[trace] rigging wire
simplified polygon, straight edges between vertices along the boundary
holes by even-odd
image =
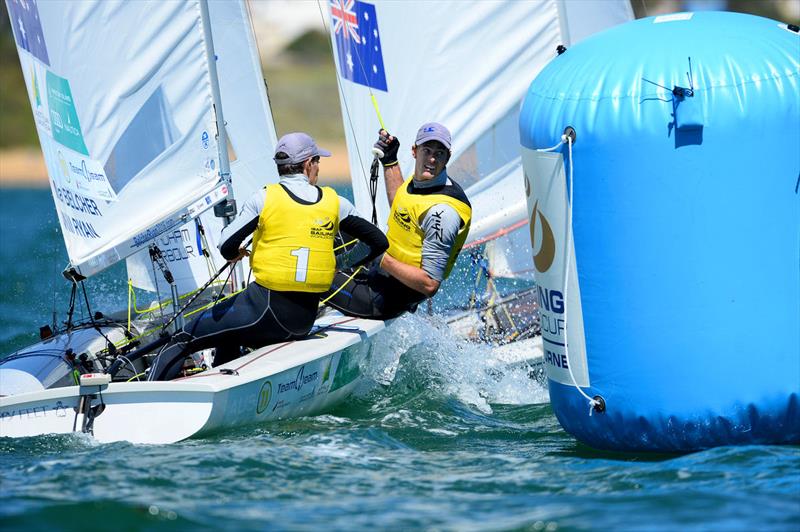
[[[66,330],[68,331],[72,329],[73,324],[72,324],[75,307],[76,296],[77,288],[77,283],[73,278],[72,283],[72,288],[70,298],[69,306],[68,315],[66,323]]]
[[[214,283],[219,276],[223,273],[225,269],[230,268],[228,275],[228,279],[230,277],[235,265],[238,261],[233,262],[228,261],[202,286],[196,292],[180,309],[176,310],[173,316],[162,326],[161,331],[166,333],[166,330],[203,292]],[[241,248],[247,248],[252,242],[252,236],[248,241],[243,244]],[[216,304],[218,300],[214,300],[214,304]],[[231,294],[231,297],[236,294]],[[227,284],[227,278],[225,282]]]
[[[95,320],[90,308],[88,297],[84,281],[80,282],[83,294],[87,312],[89,316],[90,321],[94,329],[107,341],[108,345],[114,345],[112,341],[108,337],[101,329]]]
[[[57,271],[56,262],[54,259],[52,262],[51,289],[52,287],[52,329],[54,334],[58,330],[57,323],[56,296],[57,294],[56,284],[56,280],[58,276]],[[53,251],[53,257],[57,254],[56,244],[54,239],[52,247]]]
[[[253,18],[250,5],[250,2],[245,2],[245,6],[246,6],[251,33],[253,36],[255,42],[260,66],[262,65],[262,55],[259,42],[255,37],[256,33],[253,23]],[[266,94],[269,111],[273,126],[274,128],[275,120],[274,115],[269,95],[269,87],[266,78],[261,71],[261,72]]]

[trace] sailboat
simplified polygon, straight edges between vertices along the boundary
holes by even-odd
[[[216,250],[215,236],[235,211],[235,203],[278,177],[271,156],[277,141],[247,6],[244,0],[227,2],[185,1],[37,3],[33,0],[6,0],[69,261],[63,275],[73,284],[67,323],[41,328],[41,342],[0,359],[0,436],[14,437],[56,433],[89,433],[100,442],[169,443],[238,426],[321,412],[344,400],[356,386],[373,337],[384,329],[384,322],[349,318],[331,312],[318,319],[307,339],[265,346],[214,368],[209,353],[197,353],[180,378],[164,383],[143,380],[151,354],[188,315],[245,286],[248,272],[240,265],[229,270],[226,282],[216,280],[227,268]],[[135,288],[156,291],[158,303],[140,313],[133,303],[119,315],[92,314],[83,323],[72,318],[85,279],[124,259],[127,263],[131,296]]]
[[[520,105],[530,82],[543,67],[567,48],[597,32],[634,18],[629,0],[599,0],[591,1],[555,0],[492,2],[437,1],[367,2],[356,0],[331,0],[330,5],[332,20],[330,30],[340,87],[340,97],[356,206],[366,216],[375,208],[378,222],[385,225],[389,210],[382,175],[371,185],[372,143],[379,129],[385,128],[401,140],[399,163],[406,177],[414,170],[409,146],[419,125],[433,120],[444,124],[453,132],[453,154],[447,171],[465,190],[473,206],[473,223],[460,260],[462,277],[469,277],[464,287],[468,302],[453,296],[453,290],[442,290],[438,298],[451,297],[450,306],[464,310],[449,313],[447,320],[454,331],[465,337],[501,345],[513,341],[525,344],[512,347],[516,355],[540,361],[543,353],[538,328],[538,294],[533,283],[533,266],[518,128]],[[513,290],[501,294],[496,286],[498,277]],[[457,283],[452,278],[444,287]]]

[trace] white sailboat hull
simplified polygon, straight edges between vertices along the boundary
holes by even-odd
[[[362,375],[361,368],[369,356],[373,337],[385,328],[385,322],[350,318],[333,313],[318,320],[316,330],[306,339],[266,346],[240,358],[202,373],[168,382],[131,382],[94,386],[70,386],[0,398],[0,437],[20,437],[81,432],[84,425],[84,414],[78,412],[82,397],[89,396],[91,408],[103,404],[105,409],[96,415],[90,424],[92,436],[100,442],[128,441],[134,443],[164,444],[222,431],[226,429],[321,413],[340,403],[352,393]]]

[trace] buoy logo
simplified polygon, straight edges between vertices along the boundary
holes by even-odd
[[[527,174],[528,173],[524,173],[525,191],[526,197],[530,199],[531,193],[531,187],[529,178]]]
[[[259,393],[257,407],[257,414],[260,414],[266,410],[270,402],[272,393],[272,383],[268,380],[263,383],[263,384]]]
[[[541,273],[545,273],[551,267],[555,257],[555,240],[553,232],[549,223],[542,213],[538,209],[538,199],[534,205],[529,225],[532,250],[534,253],[533,259],[536,270]],[[541,241],[537,251],[535,232],[536,234],[537,217],[541,226]]]

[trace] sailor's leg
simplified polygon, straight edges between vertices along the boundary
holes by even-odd
[[[238,355],[241,343],[237,343],[234,335],[225,335],[225,331],[258,321],[260,314],[255,315],[249,298],[244,297],[248,290],[226,300],[203,312],[196,318],[186,324],[181,332],[175,334],[167,345],[159,351],[151,366],[148,380],[171,380],[179,375],[185,358],[191,353],[211,347],[216,347],[224,352],[222,358],[231,359]]]
[[[256,330],[253,337],[256,341],[294,339],[306,336],[313,326],[319,305],[320,295],[316,293],[296,292],[278,292],[272,291],[271,296],[270,309],[271,319],[265,322],[264,327]]]
[[[181,331],[174,335],[168,344],[159,350],[151,366],[148,376],[148,380],[152,381],[159,380],[170,380],[178,376],[183,366],[184,358],[193,351],[190,347],[192,336],[184,331]]]
[[[292,292],[275,292],[252,282],[246,290],[238,295],[235,300],[229,300],[206,311],[197,319],[184,328],[194,336],[189,347],[191,352],[210,347],[218,348],[214,363],[218,365],[238,357],[239,346],[260,347],[267,344],[301,337],[306,335],[313,325],[319,300],[319,294]]]
[[[377,317],[381,313],[374,303],[380,295],[373,291],[365,277],[357,277],[350,279],[348,275],[338,271],[335,276],[330,290],[321,296],[324,301],[327,297],[326,305],[336,309],[349,316],[368,318]]]
[[[420,301],[425,300],[424,296],[407,287],[375,266],[366,275],[350,279],[344,274],[340,272],[336,274],[331,288],[328,293],[322,295],[322,300],[329,298],[325,303],[346,315],[363,318],[385,320],[394,318],[406,312],[413,312]]]

